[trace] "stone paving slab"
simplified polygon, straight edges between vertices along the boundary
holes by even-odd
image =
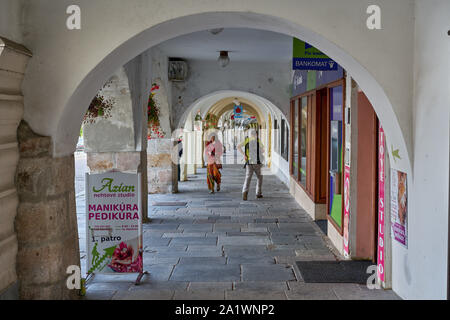
[[[206,232],[177,232],[175,233],[164,233],[162,237],[163,238],[182,238],[191,237],[189,238],[196,237],[204,237],[206,236]]]
[[[275,291],[265,292],[250,290],[237,290],[233,291],[227,290],[226,293],[226,300],[287,300],[286,296],[285,291]]]
[[[279,291],[288,290],[287,282],[283,281],[279,282],[271,282],[251,281],[249,282],[238,282],[234,284],[234,286],[235,290],[239,290],[241,289],[245,290],[264,291]]]
[[[172,244],[191,245],[197,244],[212,245],[216,245],[217,243],[217,237],[186,237],[182,238],[172,238],[171,243]]]
[[[193,265],[197,264],[201,265],[205,265],[205,264],[209,265],[216,264],[226,264],[227,260],[227,258],[222,256],[212,257],[193,257],[189,256],[191,257],[181,257],[179,261],[180,265],[184,264]]]
[[[213,230],[213,223],[208,223],[196,224],[190,223],[192,224],[180,224],[178,229],[183,231],[184,232],[212,232]]]
[[[175,265],[179,263],[180,259],[179,257],[163,258],[151,258],[144,254],[144,264],[147,265],[156,265],[160,264],[167,265]]]
[[[154,290],[187,290],[190,283],[181,281],[158,281],[154,279],[152,274],[143,277],[140,285],[132,285],[129,289],[129,291]]]
[[[92,290],[88,289],[86,292],[86,295],[81,299],[86,300],[111,300],[114,295],[116,294],[117,290]]]
[[[243,273],[242,277],[244,281],[263,281],[267,282],[278,281],[290,281],[296,279],[293,271],[292,267],[285,265],[280,265],[276,264],[274,265],[263,265],[259,266],[251,265],[242,265]]]
[[[227,259],[227,263],[230,264],[242,264],[240,265],[249,264],[255,265],[268,264],[275,264],[275,261],[276,262],[274,257],[268,256],[263,257],[259,255],[254,255],[256,256],[238,256],[228,257]]]
[[[168,246],[171,239],[156,237],[144,237],[143,244],[145,246]]]
[[[149,272],[150,274],[151,279],[155,281],[168,281],[169,278],[174,268],[174,265],[165,265],[163,264],[149,265],[144,262],[144,270]]]
[[[250,236],[229,236],[223,237],[219,236],[218,239],[218,243],[222,245],[240,245],[244,246],[249,245],[261,245],[270,244],[271,242],[269,238],[270,237]]]
[[[239,265],[205,265],[191,264],[189,265],[177,265],[174,270],[170,278],[171,281],[209,282],[213,282],[215,281],[219,282],[240,281],[241,276],[240,275],[241,273]]]
[[[198,174],[179,184],[180,194],[149,194],[149,214],[151,222],[143,225],[144,237],[144,268],[151,273],[143,277],[140,286],[134,286],[137,274],[115,275],[96,275],[87,284],[87,296],[83,299],[181,299],[186,300],[227,299],[257,300],[271,299],[340,299],[344,300],[361,299],[399,299],[391,290],[369,290],[364,286],[353,284],[305,284],[295,262],[301,260],[335,260],[339,258],[332,251],[329,242],[313,221],[291,196],[287,187],[274,176],[265,175],[263,189],[265,197],[261,199],[254,199],[255,178],[252,183],[248,201],[242,201],[241,187],[244,179],[242,165],[224,168],[221,193],[209,194],[205,182],[205,168],[198,169]],[[76,198],[79,226],[80,255],[85,258],[85,226],[84,195]],[[170,205],[164,206],[160,204],[177,204],[186,202],[185,206]],[[86,259],[82,259],[84,270]]]
[[[337,300],[339,299],[333,290],[333,287],[327,284],[323,286],[314,286],[317,284],[305,284],[307,283],[300,284],[296,283],[298,284],[287,291],[285,291],[288,299],[291,300]]]
[[[189,285],[188,290],[195,291],[207,289],[224,290],[232,290],[233,288],[233,282],[191,282]]]

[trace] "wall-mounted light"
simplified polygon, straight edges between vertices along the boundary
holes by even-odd
[[[218,62],[221,67],[225,67],[229,64],[230,60],[228,55],[228,51],[220,51],[220,55],[218,59]]]
[[[210,29],[209,32],[214,35],[216,35],[220,33],[225,29],[223,28],[217,28],[213,29]]]

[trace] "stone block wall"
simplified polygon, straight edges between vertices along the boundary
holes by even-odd
[[[110,171],[133,172],[135,173],[139,171],[141,152],[138,151],[134,152],[109,152],[87,153],[87,164],[89,168],[91,173],[101,173]]]
[[[19,200],[15,180],[15,173],[19,158],[19,152],[17,140],[17,129],[23,116],[23,98],[21,90],[21,86],[27,62],[31,54],[26,48],[16,43],[0,37],[0,267],[0,299],[15,299],[19,298],[18,279],[16,269],[16,259],[18,247],[17,237],[14,226]]]
[[[78,297],[78,290],[69,290],[66,286],[67,275],[66,271],[68,266],[80,264],[74,184],[74,155],[60,158],[52,158],[52,143],[50,138],[36,135],[23,120],[18,129],[18,134],[20,158],[16,174],[16,183],[20,200],[15,221],[18,242],[17,265],[17,272],[19,279],[19,290],[21,299],[74,299]]]
[[[174,170],[176,170],[176,166],[172,160],[172,153],[174,149],[174,145],[172,139],[149,139],[147,146],[147,164],[148,186],[148,193],[166,193],[177,192],[176,175],[174,180]]]

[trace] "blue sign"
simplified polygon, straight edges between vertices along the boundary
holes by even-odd
[[[333,71],[338,70],[338,65],[335,61],[331,59],[313,58],[293,58],[293,70],[310,70],[329,71]]]
[[[338,69],[338,66],[336,62],[316,48],[305,42],[296,38],[293,38],[293,70],[307,70],[330,71],[334,71]]]
[[[235,118],[242,118],[242,115],[243,109],[242,105],[235,105],[234,108],[234,112]]]

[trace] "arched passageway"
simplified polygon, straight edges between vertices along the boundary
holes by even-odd
[[[339,47],[325,37],[314,32],[314,28],[310,28],[293,23],[279,17],[248,13],[241,13],[237,14],[224,12],[222,13],[206,13],[174,19],[143,31],[121,44],[111,53],[101,58],[97,65],[86,74],[67,99],[67,103],[59,114],[54,133],[55,145],[55,154],[63,155],[74,150],[79,127],[85,110],[83,106],[88,105],[90,99],[101,86],[116,69],[150,47],[170,38],[191,32],[219,27],[234,27],[262,29],[289,35],[303,39],[331,57],[350,73],[367,95],[384,126],[389,144],[397,146],[406,155],[395,165],[407,172],[411,172],[410,155],[410,143],[403,137],[408,136],[409,117],[402,117],[401,121],[405,122],[404,129],[400,126],[397,115],[384,89],[373,75],[379,72],[378,68],[369,69],[369,60],[364,67],[354,58],[356,52],[349,53],[345,51],[346,46]],[[395,78],[383,79],[384,84],[394,82]],[[405,103],[400,99],[396,99],[396,108]],[[391,96],[398,93],[390,92]],[[358,41],[365,41],[357,37]],[[74,118],[81,120],[74,122]]]
[[[115,70],[149,47],[167,39],[187,32],[225,26],[249,27],[275,31],[304,39],[330,56],[345,68],[359,84],[371,102],[385,129],[390,153],[397,149],[401,155],[392,165],[408,174],[408,189],[414,187],[413,174],[411,168],[413,145],[412,126],[413,74],[414,36],[405,30],[414,30],[414,9],[418,7],[420,22],[426,16],[424,8],[407,1],[386,4],[389,14],[395,14],[396,18],[392,28],[378,33],[371,33],[363,28],[354,28],[363,20],[356,12],[365,12],[364,4],[358,1],[350,1],[344,11],[334,0],[326,3],[329,9],[341,13],[325,19],[324,3],[307,4],[308,10],[298,10],[299,3],[286,5],[282,12],[275,14],[272,5],[254,3],[259,13],[249,13],[246,4],[237,4],[230,7],[234,12],[219,12],[224,9],[217,3],[209,3],[201,8],[195,6],[187,12],[177,6],[170,10],[165,10],[174,3],[164,3],[161,12],[171,12],[151,19],[136,19],[136,10],[148,9],[150,5],[142,4],[130,11],[120,10],[125,4],[111,5],[97,21],[99,28],[91,28],[90,33],[77,33],[67,38],[66,30],[55,29],[55,37],[49,37],[41,30],[48,30],[59,18],[52,15],[42,20],[43,15],[48,13],[45,5],[33,4],[33,8],[26,13],[31,21],[42,21],[44,28],[28,33],[26,40],[36,55],[29,66],[24,86],[25,98],[25,118],[35,131],[52,139],[52,147],[46,151],[50,156],[45,159],[62,165],[51,174],[64,181],[71,173],[70,156],[75,148],[77,134],[85,108],[96,91]],[[406,275],[399,275],[397,282],[405,294],[412,285],[408,251],[398,249],[400,268],[407,270]],[[64,211],[68,225],[73,224],[73,190],[64,185],[64,194],[68,197]],[[58,279],[36,293],[50,294],[53,284],[57,284],[60,291],[65,291]],[[410,244],[421,251],[410,256],[416,262],[422,256],[423,246],[414,241]],[[102,23],[106,21],[129,21],[136,21],[125,29],[119,24]],[[98,10],[102,4],[99,0],[94,4],[86,4],[86,9]],[[100,35],[105,25],[111,26],[111,32],[103,39]],[[62,254],[63,248],[52,246],[57,256]],[[79,65],[73,63],[73,57],[84,57]],[[88,54],[79,54],[86,48],[97,48]],[[50,186],[44,186],[43,195],[51,194]],[[54,9],[64,11],[64,4],[58,3]],[[60,50],[62,37],[66,39],[64,47],[68,50]],[[443,283],[438,278],[433,277],[433,284]],[[378,51],[383,45],[388,46],[390,50]],[[44,250],[47,239],[38,245]],[[113,19],[118,16],[115,10],[121,14],[121,19]],[[439,242],[435,236],[430,243]],[[435,274],[442,274],[443,266],[440,270]],[[420,290],[416,288],[414,292],[418,295]],[[420,119],[415,119],[417,123],[422,123]],[[412,216],[417,215],[412,208]],[[54,103],[49,107],[50,99]],[[427,38],[421,34],[420,39]],[[69,51],[72,56],[64,54]]]

